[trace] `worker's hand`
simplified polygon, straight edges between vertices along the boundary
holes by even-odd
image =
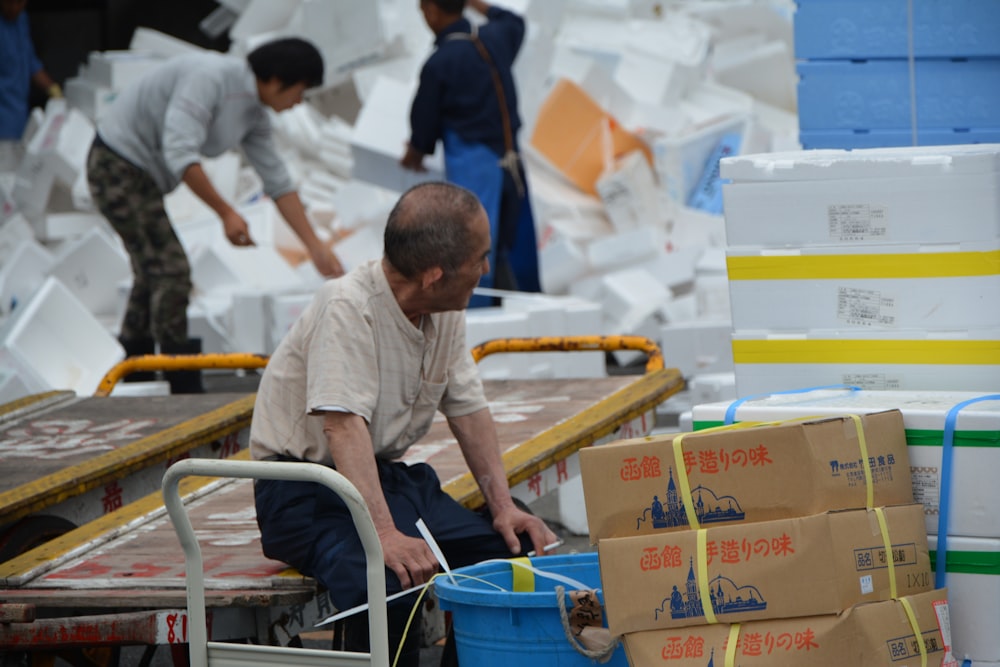
[[[379,533],[385,563],[399,578],[403,590],[426,583],[438,572],[439,564],[426,542],[421,538],[410,537],[395,529]]]
[[[423,164],[424,154],[407,144],[406,151],[400,161],[401,166],[406,169],[418,172],[425,172],[427,171]]]
[[[496,514],[493,518],[493,527],[505,540],[513,555],[521,555],[521,543],[518,535],[526,532],[530,537],[536,554],[544,555],[546,546],[558,541],[558,537],[545,523],[542,519],[513,506]]]
[[[310,249],[310,256],[313,263],[319,273],[325,277],[330,278],[336,278],[342,276],[345,272],[343,267],[339,260],[330,248],[321,243],[314,248]]]
[[[234,246],[252,246],[256,245],[250,236],[248,226],[244,218],[235,209],[231,209],[221,216],[226,237]]]

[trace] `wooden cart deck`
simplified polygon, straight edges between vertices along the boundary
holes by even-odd
[[[0,624],[0,647],[45,647],[53,633],[69,624],[94,643],[184,643],[185,598],[182,551],[156,492],[0,566],[0,601],[36,605],[40,616],[58,616],[29,623]],[[574,453],[583,446],[645,434],[652,428],[654,407],[682,388],[683,382],[677,369],[659,370],[640,376],[613,377],[582,381],[552,380],[485,381],[484,385],[495,419],[513,494],[526,502],[544,495],[579,472]],[[213,640],[247,636],[249,631],[265,642],[293,636],[334,611],[324,595],[318,595],[313,581],[261,554],[250,481],[191,478],[183,481],[182,491],[203,549]],[[406,461],[426,461],[436,468],[447,492],[468,506],[481,504],[480,496],[443,418],[408,453]],[[110,625],[124,613],[132,625]]]
[[[70,392],[51,392],[0,406],[0,466],[5,472],[0,478],[0,531],[27,517],[59,517],[75,527],[115,510],[158,489],[165,468],[175,461],[191,456],[224,458],[246,447],[254,397],[246,394],[213,394],[142,397],[77,397]]]

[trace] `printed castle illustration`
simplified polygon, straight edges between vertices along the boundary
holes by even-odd
[[[717,615],[741,612],[764,611],[768,605],[758,590],[752,586],[737,586],[731,579],[718,575],[709,582],[710,600],[713,612]],[[704,616],[704,612],[692,558],[690,562],[684,594],[674,585],[669,598],[664,599],[663,604],[654,614],[657,619],[668,604],[671,618],[678,619]]]
[[[745,514],[734,496],[718,496],[709,488],[700,485],[692,490],[691,494],[694,501],[694,510],[699,523],[704,524],[744,520]],[[643,514],[637,521],[637,526],[648,518],[655,529],[659,529],[689,525],[683,500],[677,490],[671,466],[669,473],[665,504],[658,495],[654,495],[650,506],[644,509]],[[706,495],[710,497],[706,503]]]

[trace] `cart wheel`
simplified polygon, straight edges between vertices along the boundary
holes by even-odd
[[[0,562],[4,562],[36,547],[77,527],[71,522],[58,516],[29,516],[3,528],[0,534]]]

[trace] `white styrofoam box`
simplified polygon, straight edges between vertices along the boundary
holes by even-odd
[[[110,396],[115,397],[137,397],[166,396],[170,395],[170,386],[168,382],[159,380],[155,381],[133,382],[117,382],[111,391]]]
[[[714,373],[699,373],[688,379],[686,385],[693,405],[726,400],[735,400],[737,396],[734,372],[716,372]]]
[[[0,330],[0,342],[23,365],[29,367],[52,388],[72,390],[82,395],[92,394],[107,371],[124,358],[125,354],[120,344],[89,312],[59,280],[49,277],[25,306],[16,309]]]
[[[289,28],[293,34],[301,35],[318,46],[323,55],[327,82],[335,80],[338,74],[352,70],[360,65],[378,59],[385,51],[387,46],[379,9],[380,3],[373,2],[351,3],[328,2],[324,0],[301,0],[299,9],[289,22]]]
[[[87,233],[93,229],[107,230],[109,226],[103,217],[97,213],[70,211],[59,212],[50,210],[34,223],[34,228],[36,237],[47,242],[66,241]]]
[[[665,228],[666,217],[660,205],[658,189],[652,169],[642,151],[635,150],[629,153],[616,161],[613,168],[602,174],[596,182],[596,190],[604,205],[609,218],[617,231],[622,232],[646,226]]]
[[[743,91],[766,103],[791,112],[796,111],[796,87],[798,79],[791,46],[782,40],[768,40],[762,35],[749,34],[728,40],[715,42],[712,54],[712,72],[716,81]]]
[[[937,146],[844,150],[816,150],[748,155],[723,159],[720,174],[733,182],[724,186],[727,239],[731,246],[859,245],[873,243],[940,243],[995,240],[1000,234],[1000,144],[972,144],[959,146]]]
[[[18,208],[27,219],[34,221],[44,215],[55,179],[55,175],[52,162],[49,158],[53,149],[58,143],[59,133],[67,115],[65,99],[54,99],[48,103],[40,125],[26,145],[24,154],[16,174],[12,196]]]
[[[287,294],[274,294],[268,295],[265,306],[266,324],[267,328],[265,332],[266,336],[265,344],[269,354],[273,352],[291,327],[309,304],[314,296],[310,293],[289,293]]]
[[[32,238],[21,242],[15,247],[9,257],[0,264],[0,317],[5,317],[27,304],[33,295],[44,283],[53,268],[54,259],[52,253]]]
[[[69,108],[64,120],[57,133],[55,142],[51,147],[51,151],[47,158],[52,162],[52,169],[57,180],[71,188],[81,173],[85,173],[87,156],[95,136],[95,131],[93,122],[77,109]]]
[[[869,413],[893,409],[901,410],[907,439],[915,501],[924,504],[928,532],[935,535],[938,531],[942,464],[942,444],[947,415],[956,405],[984,396],[981,392],[951,391],[853,390],[844,388],[815,390],[754,397],[740,393],[744,398],[737,404],[730,401],[698,404],[694,406],[694,425],[698,430],[723,423],[728,410],[734,410],[734,421],[772,421],[803,417]],[[982,401],[970,404],[959,412],[955,422],[953,461],[951,472],[951,510],[948,520],[948,534],[1000,538],[1000,524],[996,522],[995,507],[1000,497],[993,481],[993,472],[1000,463],[1000,401]]]
[[[667,225],[667,234],[666,249],[669,251],[694,248],[700,250],[709,247],[721,248],[726,246],[725,224],[722,216],[691,208],[681,204],[673,204]]]
[[[32,226],[19,214],[13,214],[0,225],[0,270],[5,266],[17,248],[22,242],[35,240]]]
[[[266,330],[266,310],[267,296],[264,292],[256,290],[250,291],[238,290],[233,293],[230,307],[228,311],[228,323],[229,341],[234,351],[256,354],[269,354]]]
[[[830,246],[795,249],[774,249],[730,248],[727,259],[733,326],[738,329],[756,329],[800,331],[812,329],[976,329],[1000,327],[1000,310],[994,307],[1000,300],[1000,242],[971,242],[942,245],[904,245]]]
[[[708,159],[724,136],[734,133],[742,133],[748,122],[748,116],[740,114],[727,116],[715,120],[710,124],[679,136],[665,136],[655,138],[652,143],[655,170],[661,191],[669,200],[682,204],[686,204],[705,170]]]
[[[981,537],[964,537],[948,536],[947,543],[945,582],[947,589],[953,641],[953,653],[959,660],[988,661],[1000,661],[1000,636],[997,632],[997,620],[1000,616],[1000,540]],[[931,552],[935,555],[934,564],[936,572],[940,567],[941,557],[938,536],[930,535],[928,539]]]
[[[371,260],[380,259],[383,255],[384,248],[383,235],[384,228],[376,225],[368,225],[359,228],[340,240],[334,245],[333,249],[345,270],[349,271]]]
[[[602,275],[603,290],[601,302],[607,318],[613,323],[616,331],[631,331],[671,299],[670,291],[645,269],[623,269]]]
[[[0,142],[0,172],[5,178],[10,174],[15,172],[23,156],[24,144],[19,140],[2,139]],[[5,201],[7,194],[12,188],[12,180],[11,183],[11,188],[5,187],[0,181],[0,202]],[[6,206],[0,209],[0,220],[3,220]],[[10,213],[9,209],[6,213]]]
[[[671,322],[675,323],[692,321],[698,319],[697,306],[697,295],[693,292],[679,295],[674,295],[672,299],[662,306],[661,313],[666,322]]]
[[[268,33],[285,28],[299,6],[299,1],[277,3],[261,0],[250,0],[230,29],[229,36],[233,41],[248,39],[262,33]]]
[[[569,239],[560,237],[550,241],[539,249],[538,258],[540,281],[544,292],[548,294],[565,294],[573,283],[581,277],[587,274],[588,268],[586,255],[577,243]]]
[[[338,230],[350,230],[372,224],[383,226],[397,198],[394,193],[366,182],[352,179],[345,182],[334,194],[329,204],[335,212],[333,227]]]
[[[711,320],[731,320],[731,308],[729,290],[729,282],[725,274],[701,272],[696,272],[694,284],[694,294],[696,298],[696,318]]]
[[[653,258],[665,244],[663,231],[650,226],[644,226],[593,240],[587,246],[586,250],[589,266],[596,271],[606,271],[620,267],[631,266],[641,261]]]
[[[679,369],[682,375],[687,378],[707,373],[730,372],[734,371],[731,338],[733,325],[727,320],[695,320],[691,321],[667,323],[660,328],[657,337],[667,365]]]
[[[140,79],[151,69],[161,63],[163,59],[154,53],[134,50],[114,50],[110,51],[94,51],[89,54],[86,72],[86,77],[98,85],[112,89],[119,90]]]
[[[220,220],[213,212],[203,217],[172,221],[174,229],[189,258],[198,254],[204,249],[231,245],[226,237]],[[264,198],[236,208],[247,223],[251,238],[257,246],[271,248],[277,245],[277,239],[285,238],[279,232],[283,224],[272,200]]]
[[[501,338],[523,337],[527,335],[529,315],[527,311],[517,312],[506,312],[501,305],[497,307],[476,308],[466,310],[466,342],[469,349],[490,340]],[[502,379],[525,378],[530,376],[531,366],[531,354],[493,354],[483,358],[478,364],[480,375],[485,379]]]
[[[612,334],[631,335],[643,337],[658,343],[659,332],[663,324],[663,318],[659,310],[648,315],[637,323],[623,329],[619,323],[605,319],[605,330]],[[614,350],[611,355],[620,366],[625,367],[645,361],[646,356],[642,351],[628,349],[626,350]]]
[[[667,287],[673,289],[693,283],[695,276],[695,267],[704,250],[700,248],[688,247],[667,252],[660,252],[653,258],[636,264],[634,268],[641,268],[647,270],[660,282]]]
[[[868,389],[933,390],[950,391],[994,391],[1000,389],[1000,330],[943,332],[905,331],[880,332],[822,331],[797,334],[776,334],[735,330],[733,336],[733,351],[738,390],[741,395],[753,395],[790,389],[845,384]]]
[[[227,201],[237,205],[237,193],[240,176],[240,154],[234,151],[228,151],[213,158],[203,158],[201,164],[206,174],[221,197]],[[164,197],[164,206],[168,216],[173,224],[203,218],[215,218],[218,222],[218,217],[214,210],[205,204],[186,184],[182,183]],[[221,229],[221,222],[216,223]]]
[[[220,290],[229,292],[237,288],[282,290],[300,288],[301,283],[295,271],[274,248],[262,246],[237,248],[228,244],[224,244],[213,247],[202,248],[195,256],[190,259],[192,280],[196,289],[204,293]]]
[[[404,169],[399,163],[409,138],[409,109],[415,89],[415,80],[409,84],[385,77],[380,77],[376,81],[357,118],[351,140],[354,165],[353,178],[370,182],[396,192],[403,192],[413,185],[430,180],[444,180],[443,151],[439,149],[424,158],[425,172],[415,172]]]
[[[231,303],[230,294],[193,294],[187,310],[188,326],[188,336],[193,339],[201,339],[202,353],[221,353],[239,351],[233,349],[231,345],[232,337],[227,325]]]
[[[15,372],[13,368],[4,368],[0,370],[0,406],[33,393],[26,382]]]
[[[88,232],[66,244],[55,257],[51,274],[58,279],[96,316],[117,314],[122,311],[122,304],[116,290],[118,284],[132,276],[129,256],[124,252],[118,238],[111,238],[100,228],[91,228]]]
[[[77,109],[93,122],[97,122],[104,114],[117,96],[118,91],[99,85],[83,76],[76,76],[67,79],[63,86],[65,97],[71,107]]]
[[[528,319],[523,336],[534,337],[555,337],[567,335],[599,335],[602,331],[601,310],[599,304],[581,301],[572,297],[558,297],[533,294],[513,293],[502,299],[502,309],[508,313],[527,313]],[[546,376],[556,378],[573,378],[604,377],[606,373],[604,354],[598,351],[548,352],[522,353],[534,368],[546,367]]]
[[[311,157],[318,158],[320,151],[322,128],[326,123],[326,119],[318,109],[310,104],[298,104],[272,116],[272,126],[277,136],[287,141],[298,151]]]

